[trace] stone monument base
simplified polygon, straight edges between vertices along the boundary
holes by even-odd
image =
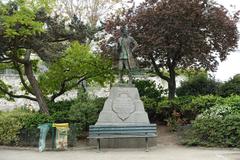
[[[132,85],[120,84],[111,88],[109,97],[105,102],[104,106],[95,125],[100,125],[102,126],[107,125],[116,126],[120,125],[122,126],[127,125],[125,126],[132,125],[150,125],[149,119],[147,113],[145,112],[143,103],[140,98],[137,88]],[[144,148],[146,145],[145,138],[115,138],[113,139],[101,139],[100,144],[101,142],[101,147],[106,148]],[[156,138],[148,138],[149,146],[156,146]],[[97,145],[97,141],[93,139],[89,140],[89,145]]]
[[[140,98],[138,91],[136,87],[128,86],[122,87],[116,86],[118,87],[112,87],[110,91],[110,94],[107,100],[106,100],[103,108],[99,115],[97,122],[95,125],[143,125],[150,124],[148,116],[144,109],[144,107],[143,103]]]

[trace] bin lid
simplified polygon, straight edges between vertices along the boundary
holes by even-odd
[[[69,123],[54,123],[53,122],[52,127],[61,128],[69,128]]]

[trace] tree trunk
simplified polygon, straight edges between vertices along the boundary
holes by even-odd
[[[170,78],[168,82],[168,91],[169,89],[168,98],[169,100],[173,100],[175,98],[176,90],[176,74],[174,68],[169,68],[169,72],[170,76],[169,78]]]
[[[25,72],[26,75],[33,89],[33,91],[37,99],[38,105],[39,103],[40,111],[42,112],[48,115],[49,115],[49,113],[47,105],[44,99],[44,97],[42,93],[38,83],[33,73],[33,70],[31,62],[29,62],[24,64]]]

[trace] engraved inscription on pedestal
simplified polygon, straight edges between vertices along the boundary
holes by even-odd
[[[133,102],[133,100],[129,97],[127,93],[120,93],[119,95],[112,104],[112,109],[122,121],[125,121],[134,111],[135,113],[136,107]]]

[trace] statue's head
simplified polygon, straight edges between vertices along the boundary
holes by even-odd
[[[121,26],[121,36],[123,37],[127,37],[128,35],[128,31],[126,27],[127,26],[123,26],[122,28]]]

